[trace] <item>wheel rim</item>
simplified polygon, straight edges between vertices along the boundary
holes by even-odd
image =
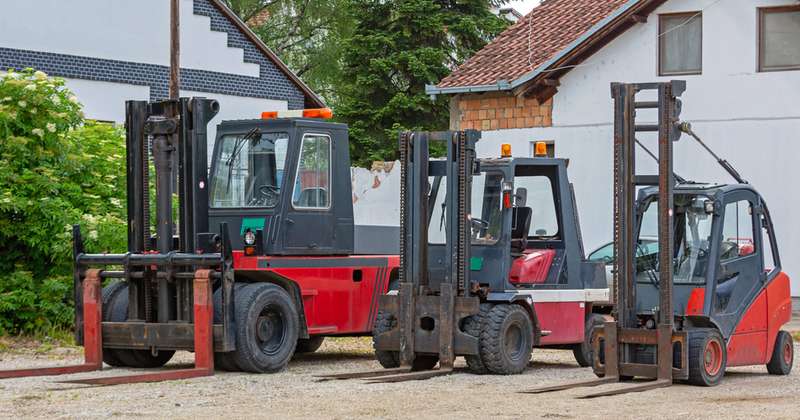
[[[280,350],[286,338],[287,331],[284,318],[280,310],[277,307],[267,306],[262,311],[256,321],[255,328],[257,344],[265,354],[275,354]]]
[[[784,343],[783,350],[783,355],[784,361],[787,366],[791,366],[793,357],[793,347],[791,343],[792,342],[787,341]]]
[[[519,326],[515,325],[511,325],[506,331],[505,336],[505,346],[506,352],[511,359],[518,359],[523,352],[523,341],[522,331]]]
[[[706,345],[704,353],[704,366],[706,373],[710,376],[716,376],[722,368],[722,349],[720,343],[716,340],[711,339]]]

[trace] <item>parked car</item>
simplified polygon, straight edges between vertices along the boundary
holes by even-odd
[[[614,246],[613,242],[609,242],[592,251],[588,256],[588,260],[593,261],[599,261],[603,262],[605,266],[606,278],[609,288],[611,288],[613,280],[613,272]],[[658,243],[656,239],[641,239],[639,250],[637,257],[653,256],[658,253]]]

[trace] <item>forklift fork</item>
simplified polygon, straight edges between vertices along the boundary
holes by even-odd
[[[213,308],[211,287],[212,269],[200,269],[195,271],[193,283],[194,300],[193,304],[194,320],[194,342],[195,364],[194,368],[163,371],[141,374],[59,381],[63,383],[106,386],[111,385],[156,382],[210,376],[214,375],[213,328]]]
[[[77,365],[62,366],[9,370],[0,370],[0,379],[59,375],[102,370],[102,349],[101,326],[102,308],[101,289],[100,270],[93,269],[87,271],[83,289],[83,316],[84,322],[83,326],[84,338],[84,363]]]

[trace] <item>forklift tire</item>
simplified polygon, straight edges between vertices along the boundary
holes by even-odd
[[[697,328],[688,330],[688,335],[689,383],[694,385],[703,386],[717,386],[721,381],[725,372],[727,361],[727,355],[726,346],[721,334],[718,330],[711,328]]]
[[[770,361],[766,366],[769,373],[773,375],[788,375],[792,369],[794,358],[794,346],[792,337],[788,332],[781,330],[777,335],[775,344]]]
[[[215,369],[232,372],[236,372],[241,370],[236,364],[231,352],[214,352],[214,363]],[[222,323],[222,288],[220,287],[213,293],[214,323],[217,324]],[[234,283],[234,296],[247,284],[243,283]]]
[[[374,337],[381,333],[389,331],[396,326],[397,322],[396,318],[383,312],[379,311],[376,317],[373,329],[373,349],[375,345]],[[400,367],[400,356],[398,351],[387,351],[375,349],[376,358],[382,367],[389,369]],[[433,369],[439,362],[438,356],[434,355],[425,355],[417,354],[412,364],[411,371],[429,370]]]
[[[298,339],[295,354],[309,353],[313,353],[317,351],[322,345],[324,341],[325,337],[323,336],[314,336],[307,339]]]
[[[107,286],[102,288],[102,321],[110,321],[110,311],[113,301],[120,290],[127,289],[127,285],[120,281],[111,283]],[[103,358],[103,362],[112,367],[120,367],[124,366],[117,354],[117,350],[108,348],[103,348],[102,356]]]
[[[482,303],[478,313],[464,320],[463,332],[480,340],[482,326],[490,311],[493,306],[491,303]],[[489,372],[482,360],[480,354],[475,355],[466,355],[465,359],[468,367],[471,372],[477,374],[485,374]]]
[[[173,356],[175,352],[171,350],[158,350],[154,356],[150,350],[130,349],[104,349],[104,361],[112,366],[138,368],[151,368],[160,367],[167,363]],[[109,291],[107,295],[105,289],[103,293],[104,304],[103,313],[103,319],[112,322],[123,322],[127,320],[128,303],[129,299],[128,294],[128,284],[125,282],[118,282],[108,286]],[[119,363],[113,365],[108,362],[112,362]],[[107,307],[105,300],[108,297]],[[108,358],[105,356],[108,352]]]
[[[482,362],[491,373],[505,375],[522,373],[530,361],[533,344],[533,328],[530,316],[524,308],[515,304],[501,304],[495,306],[489,311],[481,329],[481,334],[479,344]]]
[[[376,317],[373,328],[373,348],[375,348],[375,337],[378,335],[389,331],[395,327],[397,323],[397,319],[389,314],[379,311]],[[375,350],[375,354],[377,359],[381,366],[388,369],[392,368],[396,368],[400,366],[400,361],[399,352],[395,351]]]
[[[593,355],[592,338],[595,327],[603,326],[605,322],[605,318],[599,314],[590,314],[586,322],[584,340],[582,343],[574,345],[572,349],[575,359],[580,367],[589,367],[593,365]]]
[[[254,283],[237,290],[235,295],[236,349],[231,354],[237,365],[241,370],[254,373],[269,373],[283,370],[288,364],[295,350],[300,329],[300,321],[296,306],[291,296],[282,288],[274,284],[264,283]]]

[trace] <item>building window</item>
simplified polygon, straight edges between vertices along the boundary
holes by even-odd
[[[658,63],[660,76],[701,74],[702,70],[702,12],[697,12],[659,15]]]
[[[786,7],[759,8],[759,71],[794,70],[800,69],[800,6],[784,6]]]

